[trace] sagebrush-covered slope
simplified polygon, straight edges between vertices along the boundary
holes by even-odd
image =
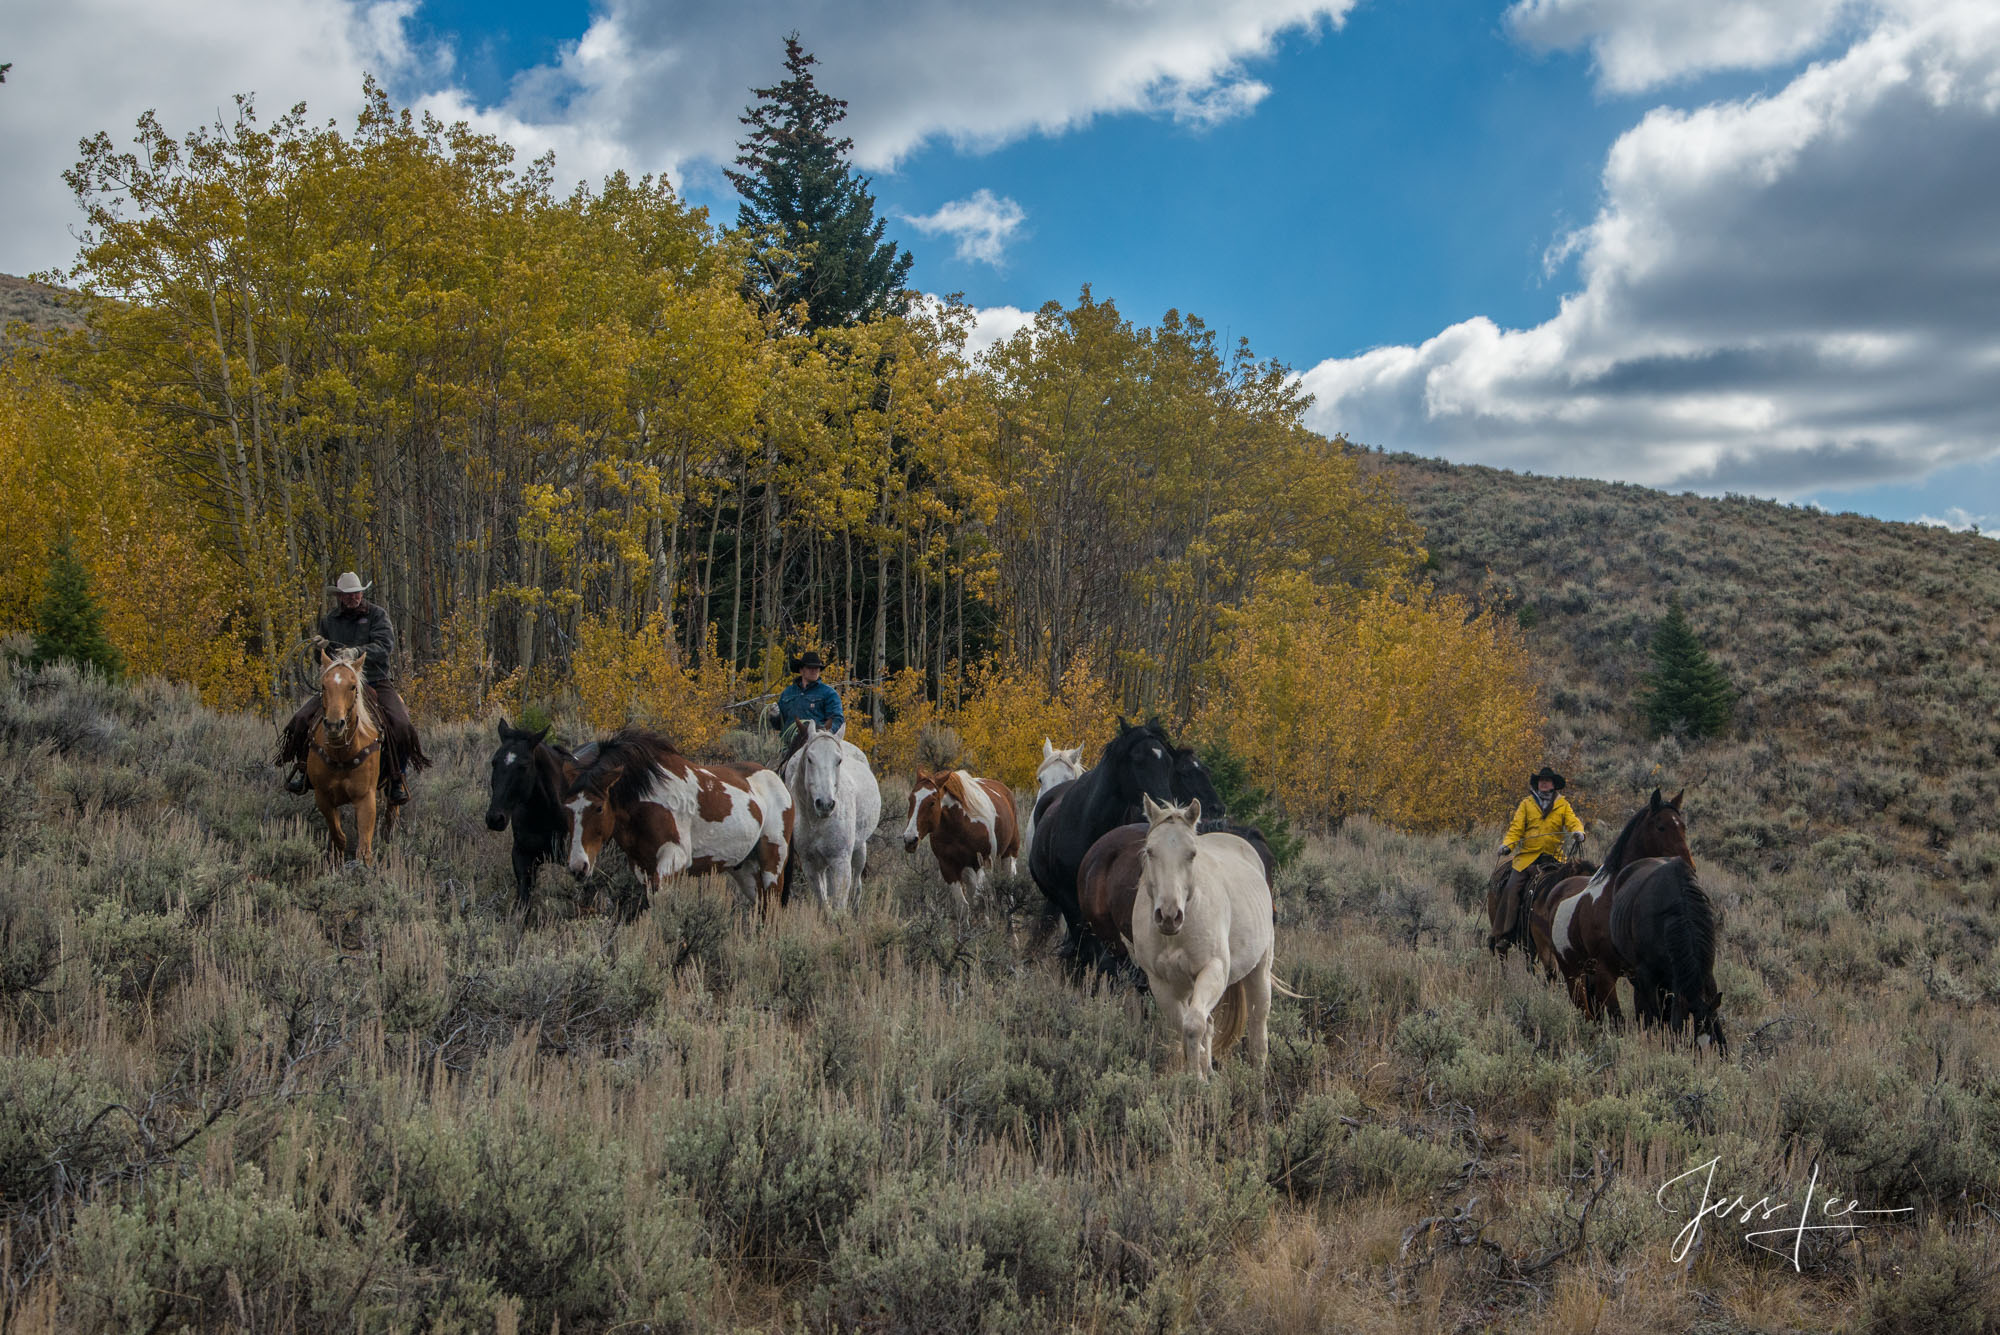
[[[1788,866],[1829,839],[1851,835],[1948,881],[1974,875],[1999,853],[2000,798],[2000,544],[1979,535],[1750,499],[1675,495],[1631,485],[1531,476],[1398,455],[1373,457],[1423,526],[1438,585],[1516,607],[1542,674],[1555,754],[1585,798],[1615,807],[1652,782],[1690,785],[1704,848],[1747,868]],[[1701,638],[1742,694],[1730,733],[1713,743],[1649,742],[1639,704],[1648,638],[1677,592]]]

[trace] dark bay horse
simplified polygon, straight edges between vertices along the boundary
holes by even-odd
[[[1713,909],[1696,876],[1681,811],[1682,793],[1665,802],[1656,788],[1647,804],[1626,823],[1594,876],[1567,880],[1540,896],[1530,910],[1531,930],[1538,956],[1566,980],[1573,999],[1588,1015],[1623,1020],[1615,987],[1620,976],[1630,979],[1642,1023],[1663,1021],[1680,1030],[1692,1023],[1696,1035],[1726,1049],[1713,973],[1716,928]]]
[[[1078,778],[1052,788],[1039,799],[1034,814],[1035,836],[1029,855],[1029,871],[1052,908],[1063,916],[1069,934],[1061,951],[1080,966],[1098,961],[1098,939],[1084,924],[1078,898],[1078,874],[1089,849],[1103,835],[1120,826],[1143,821],[1142,799],[1179,804],[1199,799],[1205,811],[1221,817],[1225,809],[1208,776],[1189,748],[1176,748],[1158,723],[1131,724],[1120,718],[1119,730],[1091,769]]]
[[[485,818],[489,830],[513,830],[512,862],[517,892],[514,906],[522,913],[524,926],[533,918],[532,893],[537,870],[544,863],[562,864],[567,856],[572,814],[562,801],[565,789],[578,772],[577,760],[566,749],[547,743],[549,728],[533,731],[515,728],[503,717],[498,724],[499,745],[492,758],[489,808]]]

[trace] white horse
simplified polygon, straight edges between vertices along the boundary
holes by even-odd
[[[1268,1054],[1268,1019],[1273,989],[1274,936],[1272,898],[1260,858],[1249,843],[1233,834],[1197,832],[1200,801],[1180,807],[1143,798],[1148,824],[1140,881],[1133,908],[1130,953],[1143,969],[1164,1018],[1182,1037],[1188,1062],[1206,1081],[1214,1060],[1248,1029],[1252,1061],[1262,1067]]]
[[[1044,794],[1057,785],[1080,777],[1085,770],[1080,761],[1082,747],[1065,750],[1054,748],[1046,735],[1042,745],[1042,758],[1036,774],[1037,789],[1035,797],[1028,805],[1028,814],[1021,833],[1020,846],[1024,851],[1031,848],[1034,826],[1034,811]]]
[[[864,752],[837,734],[820,730],[809,720],[800,723],[805,738],[799,750],[783,765],[782,774],[792,797],[794,816],[792,853],[806,879],[805,884],[817,890],[824,907],[845,912],[859,889],[867,859],[867,842],[881,818],[881,791]]]

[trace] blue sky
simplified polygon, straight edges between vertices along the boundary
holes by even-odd
[[[821,87],[848,100],[857,153],[926,291],[965,293],[989,335],[1087,284],[1141,322],[1176,307],[1298,369],[1317,396],[1314,425],[1374,444],[1517,468],[1808,500],[1834,509],[2000,527],[2000,266],[1986,240],[2000,225],[2000,180],[1970,180],[1965,165],[2000,156],[2000,7],[1976,0],[1342,0],[1019,0],[1006,6],[944,0],[916,8],[883,0],[598,0],[598,4],[400,0],[82,0],[32,12],[0,105],[0,172],[44,182],[81,132],[123,128],[145,104],[180,124],[250,87],[267,107],[309,97],[316,111],[343,112],[366,68],[404,99],[558,155],[559,171],[669,170],[690,199],[733,221],[735,202],[721,176],[751,84],[776,80],[788,29],[821,57]],[[62,201],[46,190],[0,206],[0,270],[47,269],[67,260]],[[88,51],[99,87],[34,86]],[[198,47],[198,59],[160,59],[177,40]]]

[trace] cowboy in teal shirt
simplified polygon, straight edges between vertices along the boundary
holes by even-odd
[[[824,663],[816,652],[808,651],[794,665],[799,678],[786,687],[773,708],[774,722],[785,732],[788,754],[797,740],[799,722],[810,719],[820,729],[838,732],[844,725],[844,711],[838,692],[819,679]]]

